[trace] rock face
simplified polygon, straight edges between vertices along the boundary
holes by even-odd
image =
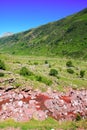
[[[80,118],[87,118],[87,90],[80,90],[82,91],[75,90],[71,90],[65,93],[56,92],[46,92],[42,93],[39,91],[23,91],[25,90],[18,91],[11,89],[10,89],[7,91],[1,89],[0,92],[0,120],[4,120],[8,118],[11,118],[15,120],[16,121],[21,121],[25,122],[28,121],[33,118],[36,120],[44,120],[49,116],[50,116],[57,120],[76,120],[78,117],[78,115],[82,117]]]

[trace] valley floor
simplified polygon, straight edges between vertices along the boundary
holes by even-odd
[[[83,61],[73,59],[61,58],[54,57],[54,58],[47,57],[43,57],[17,56],[1,54],[0,55],[0,60],[2,60],[5,64],[5,69],[0,69],[0,121],[0,128],[5,129],[3,128],[7,128],[13,130],[15,129],[13,128],[18,128],[18,130],[52,130],[86,130],[87,128],[87,71],[87,61]],[[29,74],[29,71],[31,75],[21,75],[20,72],[23,67],[27,68]],[[57,75],[50,75],[50,72],[52,69],[57,71]],[[72,62],[72,66],[70,66],[70,67],[65,64],[70,61]],[[84,71],[85,72],[83,76],[81,78],[80,71]],[[69,72],[73,71],[73,73]],[[71,71],[66,71],[69,70]]]
[[[65,90],[69,87],[76,89],[87,88],[87,61],[74,59],[60,58],[56,57],[52,58],[48,57],[38,57],[32,56],[34,57],[26,56],[16,56],[7,54],[0,54],[0,60],[4,61],[6,68],[5,70],[0,70],[0,72],[4,73],[4,76],[0,77],[0,86],[2,86],[6,87],[10,85],[10,86],[22,88],[28,87],[32,87],[34,89],[39,89],[43,91],[46,91],[48,87],[54,90],[63,91],[67,91]],[[23,67],[25,67],[33,74],[29,76],[23,75],[25,76],[21,75],[20,76],[20,72]],[[56,70],[58,74],[56,75],[50,75],[50,71],[53,69],[55,69]],[[67,62],[68,62],[70,61],[72,62],[72,66],[70,67],[66,66]],[[83,77],[81,77],[80,72],[83,71],[84,71],[84,73]]]

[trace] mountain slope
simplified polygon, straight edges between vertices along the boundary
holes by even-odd
[[[87,58],[87,8],[81,11],[76,14],[72,15],[58,21],[50,23],[47,24],[34,29],[29,30],[18,34],[14,34],[14,35],[8,37],[0,38],[0,51],[3,52],[7,52],[13,54],[20,54],[36,55],[55,56],[66,56],[80,58]]]

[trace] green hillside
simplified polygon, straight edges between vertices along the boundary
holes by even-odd
[[[4,52],[12,54],[23,55],[28,55],[47,56],[63,56],[77,58],[82,58],[86,59],[87,57],[87,8],[73,15],[67,17],[55,22],[52,22],[34,29],[29,30],[24,32],[12,35],[12,36],[0,38],[0,52]]]

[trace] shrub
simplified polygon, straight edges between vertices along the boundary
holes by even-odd
[[[34,62],[34,65],[38,65],[38,62]]]
[[[67,61],[66,64],[67,67],[73,67],[72,61]]]
[[[80,121],[82,119],[80,114],[78,112],[76,116],[76,121]]]
[[[4,75],[4,73],[2,72],[0,72],[0,77],[3,77]]]
[[[15,52],[15,51],[13,51],[12,53],[14,56]]]
[[[47,77],[41,76],[35,76],[37,81],[44,83],[47,85],[51,85],[52,83],[52,81],[51,80],[46,78]]]
[[[75,73],[73,72],[75,71],[71,69],[67,69],[67,72],[71,74]]]
[[[0,69],[5,70],[6,68],[4,63],[1,59],[0,61]]]
[[[20,71],[20,75],[27,76],[31,76],[32,74],[33,73],[26,68],[27,67],[22,67]]]
[[[49,73],[49,75],[53,76],[57,76],[58,72],[56,69],[51,69]]]
[[[80,70],[80,77],[83,78],[85,74],[85,71],[84,70]]]
[[[42,80],[43,84],[44,82],[45,84],[50,86],[51,84],[52,86],[52,81],[51,80],[46,78],[47,77],[43,77]]]
[[[42,77],[40,76],[36,76],[36,80],[41,82],[42,81]]]
[[[51,64],[49,64],[49,68],[51,68]]]
[[[45,64],[48,64],[48,62],[49,61],[45,60]]]

